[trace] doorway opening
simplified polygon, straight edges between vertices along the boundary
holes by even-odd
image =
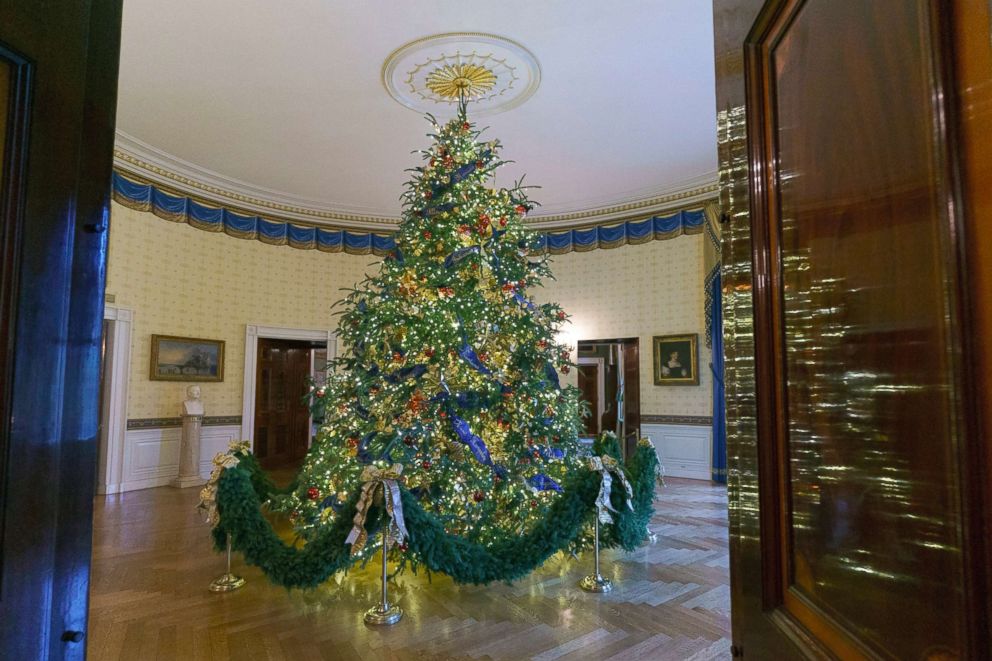
[[[634,451],[640,435],[640,391],[639,338],[613,338],[615,339],[578,340],[578,385],[582,393],[582,398],[590,404],[591,415],[584,419],[584,431],[589,437],[605,431],[613,431],[621,441],[621,445],[625,456],[630,456]]]
[[[258,338],[255,381],[254,452],[262,466],[268,470],[297,468],[306,454],[313,436],[313,423],[306,400],[306,395],[311,383],[324,380],[323,374],[327,361],[327,342],[270,338]]]

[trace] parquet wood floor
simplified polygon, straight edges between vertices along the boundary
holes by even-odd
[[[235,560],[235,571],[248,579],[245,588],[229,594],[210,594],[205,586],[222,571],[223,558],[211,551],[207,527],[194,511],[198,489],[159,488],[97,499],[95,518],[88,655],[94,661],[265,659],[312,660],[379,659],[533,659],[539,661],[594,659],[704,660],[729,658],[729,601],[726,490],[703,482],[672,479],[659,492],[651,527],[658,539],[631,553],[603,553],[604,574],[614,579],[615,591],[606,595],[585,594],[575,583],[591,570],[591,558],[555,557],[530,576],[511,585],[458,586],[445,576],[401,575],[391,587],[391,596],[406,610],[402,623],[386,629],[369,629],[361,621],[362,612],[376,601],[378,582],[374,565],[336,577],[317,590],[290,592],[268,583],[260,571]]]

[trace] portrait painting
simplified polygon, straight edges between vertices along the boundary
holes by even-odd
[[[656,385],[698,385],[699,381],[697,348],[698,334],[653,336],[654,381]]]
[[[225,341],[215,340],[159,335],[151,335],[151,355],[150,380],[223,382],[224,353]]]

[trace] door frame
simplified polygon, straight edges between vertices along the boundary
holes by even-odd
[[[104,320],[110,322],[107,339],[110,351],[104,354],[105,367],[104,400],[101,412],[104,424],[99,444],[100,459],[96,492],[101,495],[120,493],[123,476],[130,372],[132,351],[131,340],[133,325],[133,311],[127,308],[105,305]]]
[[[247,324],[246,329],[244,360],[243,405],[241,427],[241,439],[249,442],[252,449],[254,449],[254,429],[257,377],[258,340],[261,338],[272,339],[299,340],[317,342],[326,342],[328,362],[336,357],[337,335],[336,331],[320,329],[290,328],[255,324]]]

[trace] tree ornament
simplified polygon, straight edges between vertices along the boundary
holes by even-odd
[[[485,498],[484,492],[480,490],[476,490],[473,495],[473,500],[478,503],[482,502]]]
[[[315,487],[309,487],[307,490],[307,494],[308,498],[312,501],[316,501],[320,496],[320,491]]]
[[[516,213],[522,216],[526,214],[527,210],[527,208],[523,205],[517,205],[513,208],[516,212]]]

